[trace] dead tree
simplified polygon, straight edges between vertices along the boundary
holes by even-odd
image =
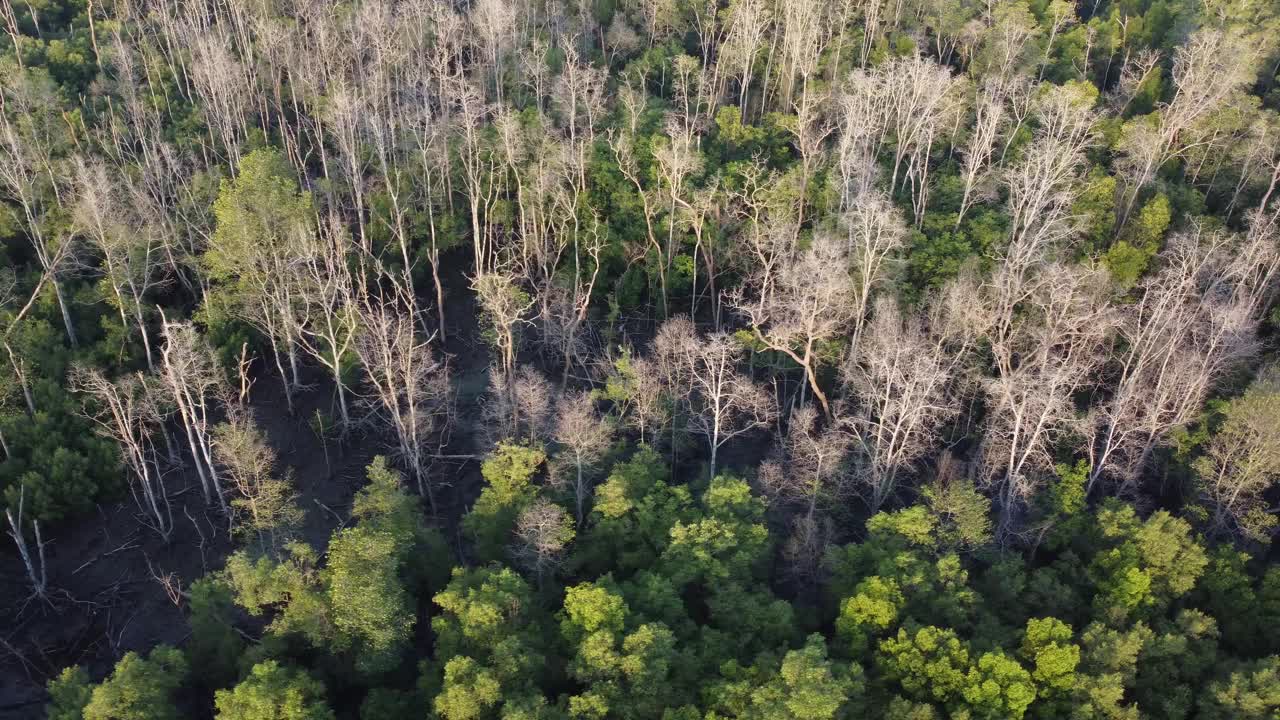
[[[1009,532],[1023,504],[1031,498],[1046,472],[1052,468],[1055,443],[1075,427],[1074,395],[1090,383],[1104,356],[1105,343],[1109,342],[1114,315],[1106,300],[1108,278],[1104,270],[1047,264],[1020,279],[1015,276],[1020,272],[1007,261],[976,297],[962,300],[978,303],[986,324],[982,334],[990,346],[994,374],[983,381],[988,420],[981,451],[986,481],[996,490],[1000,506],[1002,531]]]
[[[61,203],[61,179],[54,170],[55,143],[63,137],[63,119],[57,116],[57,103],[51,82],[38,80],[26,72],[19,72],[0,81],[0,188],[20,209],[33,250],[43,272],[39,289],[47,283],[53,287],[69,342],[73,348],[79,345],[60,277],[74,267],[76,256],[74,239],[62,233],[53,233],[49,217]]]
[[[536,576],[540,586],[546,574],[554,571],[560,564],[564,551],[575,535],[572,518],[558,505],[544,498],[537,498],[521,511],[516,520],[514,539],[511,550],[516,561]]]
[[[575,392],[563,396],[557,404],[555,428],[551,437],[561,448],[559,455],[561,461],[572,467],[576,519],[580,527],[585,517],[585,506],[592,490],[591,484],[592,476],[598,464],[608,450],[614,435],[613,428],[607,420],[596,413],[594,400],[589,392]]]
[[[776,407],[765,391],[736,369],[743,355],[743,347],[731,336],[722,332],[700,339],[687,319],[676,318],[665,334],[660,330],[656,343],[656,352],[666,357],[681,381],[672,386],[688,413],[688,431],[705,439],[709,452],[709,468],[711,477],[715,477],[719,449],[729,440],[769,424],[776,415]]]
[[[420,339],[416,332],[417,321],[395,303],[368,297],[359,305],[360,331],[355,340],[354,348],[367,374],[367,380],[373,391],[371,406],[377,419],[392,429],[396,444],[394,456],[412,475],[420,492],[436,512],[436,483],[429,475],[430,460],[436,446],[446,443],[450,424],[450,403],[451,389],[446,364],[436,358],[429,339]]]
[[[1210,522],[1214,532],[1237,533],[1256,542],[1268,542],[1278,523],[1265,497],[1280,479],[1280,379],[1275,368],[1270,368],[1240,397],[1232,400],[1225,408],[1225,420],[1206,445],[1205,454],[1194,463],[1200,489],[1213,510]]]
[[[186,435],[190,452],[200,480],[206,503],[215,496],[224,514],[229,511],[214,458],[211,418],[214,403],[218,398],[228,398],[230,388],[209,345],[193,326],[188,322],[166,323],[163,327],[164,344],[161,349],[160,378],[173,400]]]
[[[850,437],[835,426],[818,427],[819,416],[812,405],[804,405],[792,412],[785,435],[779,440],[770,458],[761,465],[759,475],[764,492],[774,504],[800,506],[800,516],[807,525],[817,522],[822,503],[837,498],[842,494],[846,477],[842,465],[850,446]]]
[[[843,230],[845,246],[853,282],[852,311],[852,347],[857,347],[872,304],[873,293],[888,280],[894,268],[895,257],[902,249],[908,238],[909,230],[901,215],[888,198],[878,193],[869,193],[858,197],[840,218],[839,227]]]
[[[1161,167],[1184,152],[1187,131],[1223,106],[1231,95],[1255,79],[1260,47],[1234,29],[1207,27],[1193,33],[1175,54],[1172,75],[1174,93],[1169,102],[1161,106],[1157,113],[1133,120],[1126,124],[1117,145],[1121,157],[1116,165],[1125,179],[1118,206],[1118,219],[1121,226],[1126,222],[1141,192],[1156,176]]]
[[[1108,474],[1119,480],[1122,492],[1132,492],[1155,449],[1166,442],[1171,432],[1196,418],[1214,385],[1258,351],[1256,333],[1265,308],[1275,292],[1280,255],[1262,217],[1255,215],[1250,234],[1244,238],[1205,228],[1198,223],[1172,237],[1161,257],[1160,271],[1141,282],[1139,299],[1121,308],[1117,329],[1122,342],[1113,361],[1118,376],[1108,398],[1094,406],[1092,415],[1089,489]]]
[[[79,367],[73,370],[70,379],[71,388],[89,397],[88,416],[98,425],[99,433],[117,442],[126,467],[132,477],[130,487],[135,501],[147,518],[146,523],[167,543],[174,527],[171,506],[156,458],[153,436],[162,421],[152,392],[142,375],[127,375],[114,381],[107,378],[97,369]]]
[[[553,397],[555,393],[552,384],[541,373],[527,365],[522,365],[516,370],[513,378],[504,377],[501,372],[491,369],[488,396],[485,400],[482,410],[483,435],[490,444],[495,444],[503,440],[512,439],[540,446],[549,440],[555,428]]]
[[[39,520],[33,518],[30,523],[34,537],[35,551],[34,557],[24,530],[25,483],[19,489],[16,517],[12,507],[5,509],[5,515],[10,527],[8,533],[14,542],[22,561],[32,588],[32,597],[43,601],[47,599],[48,585],[45,555],[45,544],[42,538]]]
[[[818,234],[810,248],[791,259],[783,259],[772,278],[757,274],[752,283],[753,296],[737,293],[733,301],[746,318],[759,342],[768,349],[783,353],[799,365],[814,396],[820,403],[824,416],[832,417],[830,402],[817,380],[817,367],[823,347],[845,331],[858,311],[856,289],[847,269],[850,263],[844,242],[827,234]],[[763,272],[772,271],[767,265]]]
[[[347,249],[350,242],[346,229],[336,214],[331,214],[314,252],[307,255],[300,267],[299,297],[305,320],[300,323],[299,342],[306,351],[330,372],[338,404],[341,429],[344,437],[352,423],[348,400],[349,391],[344,376],[358,330],[358,315]]]
[[[878,511],[897,492],[902,476],[912,471],[939,443],[941,426],[956,413],[958,399],[955,386],[960,369],[967,360],[969,340],[951,316],[946,294],[932,301],[930,311],[924,318],[901,313],[894,299],[880,299],[866,333],[847,358],[840,373],[848,397],[840,412],[841,422],[852,430],[859,450],[854,468],[856,481],[872,512]]]
[[[476,293],[483,315],[482,322],[487,325],[491,341],[497,351],[502,375],[509,379],[514,378],[516,356],[521,328],[528,323],[526,315],[536,302],[521,288],[518,277],[510,272],[478,273],[472,280],[472,288]]]
[[[121,209],[125,204],[117,191],[116,184],[103,164],[78,157],[74,166],[77,200],[73,213],[76,229],[102,257],[104,265],[104,277],[112,292],[120,317],[122,327],[127,332],[132,324],[142,340],[148,368],[155,370],[154,356],[147,318],[147,295],[164,284],[159,272],[162,263],[161,248],[153,234],[153,228],[126,216],[122,216]]]

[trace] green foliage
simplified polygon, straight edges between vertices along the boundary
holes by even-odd
[[[186,652],[193,666],[201,669],[196,680],[211,687],[220,687],[235,677],[237,663],[244,650],[244,641],[233,629],[235,606],[235,597],[232,588],[218,576],[207,576],[192,583],[188,590],[191,634],[186,648]]]
[[[49,681],[47,688],[50,698],[46,711],[48,720],[83,720],[85,708],[91,700],[93,689],[88,673],[81,666],[73,666],[64,669],[59,675]]]
[[[909,697],[920,701],[946,704],[958,701],[966,687],[970,662],[969,648],[953,631],[927,625],[914,631],[900,629],[896,636],[880,641],[875,662],[885,677],[897,683]]]
[[[1106,547],[1095,556],[1090,568],[1090,575],[1098,589],[1094,601],[1100,614],[1114,623],[1133,617],[1148,617],[1191,590],[1207,563],[1205,552],[1192,536],[1189,524],[1160,510],[1145,521],[1138,519],[1132,506],[1110,503],[1098,512],[1098,524]]]
[[[0,464],[0,486],[3,490],[5,504],[16,510],[20,496],[24,506],[24,515],[47,524],[78,516],[90,510],[96,501],[113,497],[123,491],[118,450],[114,443],[97,435],[83,414],[79,401],[65,390],[61,377],[58,381],[40,379],[32,383],[32,392],[37,411],[33,417],[18,411],[0,415],[0,428],[10,452]]]
[[[537,490],[532,483],[533,478],[546,460],[546,454],[542,449],[511,443],[500,443],[483,463],[481,469],[486,485],[470,511],[463,520],[463,528],[474,538],[477,556],[483,561],[494,561],[502,559],[521,510],[535,497]]]
[[[133,652],[126,653],[116,665],[110,677],[95,687],[83,712],[84,720],[178,720],[181,716],[175,702],[175,693],[183,683],[188,670],[187,662],[181,651],[165,646],[158,646],[145,658]]]
[[[1280,657],[1272,656],[1243,666],[1231,672],[1227,678],[1213,683],[1205,691],[1206,697],[1200,717],[1204,720],[1262,720],[1275,717],[1280,711]]]
[[[802,649],[787,652],[776,675],[751,694],[751,712],[743,716],[763,720],[830,720],[843,716],[860,697],[864,689],[862,670],[858,665],[842,665],[828,661],[825,641],[818,635],[810,635]]]
[[[265,661],[254,666],[246,678],[230,690],[220,690],[214,695],[218,720],[333,720],[334,714],[325,701],[325,685],[300,670],[281,665],[275,661]]]
[[[1161,193],[1146,203],[1126,229],[1126,235],[1109,248],[1102,260],[1118,284],[1124,288],[1132,287],[1146,270],[1151,260],[1160,249],[1160,241],[1169,225],[1171,218],[1171,212],[1168,198]]]
[[[753,571],[763,558],[768,547],[768,531],[762,523],[764,506],[763,501],[752,495],[748,484],[735,478],[720,476],[712,480],[702,499],[704,515],[689,522],[678,521],[670,528],[670,542],[660,557],[660,566],[678,586],[696,582],[707,588],[727,583],[741,583],[749,580]]]

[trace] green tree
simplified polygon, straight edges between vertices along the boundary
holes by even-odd
[[[885,677],[895,682],[912,698],[922,701],[949,704],[959,700],[967,685],[970,666],[969,648],[953,631],[930,626],[911,631],[901,628],[895,636],[881,640],[875,662]]]
[[[503,559],[521,510],[537,495],[537,489],[531,482],[547,458],[544,450],[524,445],[505,442],[499,444],[482,464],[481,469],[486,485],[470,511],[463,519],[463,527],[473,538],[478,559],[484,563]]]
[[[768,682],[751,694],[752,711],[744,716],[761,720],[829,720],[844,716],[859,699],[864,689],[862,670],[857,664],[841,665],[828,660],[826,643],[820,635],[810,635],[802,649],[787,652],[778,671]]]
[[[56,677],[51,679],[47,685],[50,701],[46,707],[47,720],[83,720],[85,708],[91,700],[93,687],[87,672],[80,666],[67,667]]]
[[[763,524],[764,502],[753,495],[747,482],[730,477],[720,476],[712,480],[702,499],[703,517],[687,522],[677,522],[671,526],[669,543],[660,559],[661,566],[678,586],[697,582],[708,588],[724,583],[741,583],[750,579],[752,572],[763,558],[768,545],[768,532]]]
[[[188,669],[186,660],[180,650],[161,645],[153,649],[145,659],[134,652],[126,653],[116,665],[110,677],[94,688],[83,713],[84,720],[177,720],[182,717],[175,702],[175,693],[183,683]]]
[[[1035,684],[1038,701],[1036,707],[1037,715],[1043,717],[1063,717],[1070,708],[1070,696],[1076,685],[1076,673],[1081,657],[1080,647],[1073,642],[1073,632],[1070,626],[1054,617],[1028,619],[1019,655],[1032,666],[1031,677]]]
[[[1198,717],[1203,720],[1273,720],[1280,712],[1280,657],[1272,656],[1242,666],[1231,672],[1227,678],[1211,683],[1201,695],[1201,710]]]
[[[965,704],[971,711],[971,717],[992,720],[1010,719],[1015,720],[1022,718],[1028,708],[1037,697],[1031,674],[1015,660],[998,651],[983,654],[969,671],[966,685],[961,693]]]
[[[208,687],[221,687],[234,679],[238,662],[244,650],[244,641],[234,630],[235,597],[232,587],[219,576],[213,575],[196,580],[188,589],[189,624],[191,628],[191,635],[186,648],[186,652],[193,666],[201,669],[197,680]]]
[[[230,690],[218,690],[215,694],[216,717],[220,720],[333,720],[334,715],[326,702],[324,685],[301,670],[284,666],[272,659],[255,665],[246,678]]]
[[[1094,556],[1089,573],[1096,587],[1095,604],[1102,615],[1116,623],[1131,617],[1149,617],[1191,590],[1207,563],[1207,558],[1203,548],[1191,535],[1191,527],[1184,521],[1160,510],[1144,521],[1138,518],[1133,507],[1112,502],[1104,506],[1097,514],[1098,527],[1105,547]]]

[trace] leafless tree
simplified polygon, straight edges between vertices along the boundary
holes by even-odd
[[[25,484],[21,484],[19,488],[16,516],[12,507],[5,508],[5,515],[10,527],[8,533],[14,542],[22,561],[32,588],[32,597],[44,601],[47,597],[48,588],[47,567],[45,556],[45,543],[42,539],[39,520],[33,518],[30,522],[34,539],[35,553],[33,553],[24,531]]]
[[[1118,167],[1126,180],[1118,208],[1121,224],[1127,219],[1142,189],[1152,181],[1161,167],[1185,151],[1183,140],[1188,130],[1221,107],[1231,95],[1252,81],[1256,75],[1259,46],[1234,30],[1207,27],[1195,32],[1175,53],[1172,77],[1174,96],[1155,113],[1127,123],[1117,145],[1121,156]]]
[[[214,457],[211,418],[214,401],[229,398],[230,388],[208,343],[189,322],[165,322],[162,329],[164,342],[160,352],[161,362],[159,376],[177,411],[187,439],[190,453],[200,479],[205,501],[209,503],[215,496],[224,513],[229,512]]]
[[[848,394],[847,406],[841,409],[841,421],[853,431],[860,452],[854,466],[856,478],[869,507],[875,512],[896,493],[903,474],[911,472],[920,460],[938,447],[940,426],[957,412],[957,377],[967,358],[970,340],[947,305],[954,298],[945,294],[934,299],[927,317],[904,315],[892,298],[879,300],[874,316],[861,342],[851,351],[840,372]]]
[[[1004,532],[1010,530],[1023,503],[1035,492],[1043,473],[1051,469],[1055,443],[1076,426],[1073,396],[1090,382],[1104,355],[1105,343],[1109,341],[1115,315],[1106,300],[1109,280],[1105,270],[1049,263],[1022,277],[1009,258],[975,297],[957,297],[957,301],[975,303],[985,325],[981,333],[989,344],[995,374],[983,380],[988,421],[981,452],[986,480],[997,490]],[[1017,321],[1010,317],[1016,306]]]
[[[512,554],[521,565],[535,574],[540,585],[546,575],[560,565],[564,551],[575,535],[572,519],[563,508],[544,498],[537,498],[521,511],[516,522]]]
[[[1089,489],[1108,473],[1120,479],[1122,492],[1132,492],[1154,450],[1167,440],[1171,431],[1193,420],[1218,381],[1258,351],[1256,333],[1262,310],[1274,296],[1280,257],[1264,219],[1255,215],[1250,235],[1242,238],[1196,224],[1172,237],[1161,257],[1161,269],[1143,281],[1137,301],[1121,308],[1118,326],[1121,350],[1115,358],[1116,380],[1108,398],[1094,405],[1090,449],[1091,469]]]
[[[20,209],[32,247],[43,273],[37,292],[47,283],[53,287],[70,344],[76,348],[78,342],[60,278],[75,267],[76,246],[72,238],[63,233],[56,233],[48,220],[61,201],[61,178],[55,168],[55,150],[63,135],[61,118],[56,116],[57,103],[51,81],[38,80],[26,71],[6,75],[0,83],[0,188]]]
[[[416,333],[417,322],[392,301],[383,301],[367,295],[359,307],[360,333],[355,337],[354,347],[373,390],[372,406],[376,417],[393,430],[395,441],[395,457],[413,476],[421,494],[428,498],[432,511],[436,511],[435,482],[428,472],[434,443],[445,444],[451,421],[451,388],[447,367],[431,350],[430,340],[421,340]]]
[[[730,3],[728,11],[728,32],[720,52],[720,62],[732,66],[738,75],[738,103],[743,123],[747,120],[751,84],[757,58],[767,39],[772,21],[772,12],[768,3],[763,0],[736,0]]]
[[[770,458],[761,465],[759,475],[761,486],[772,503],[797,506],[806,525],[816,523],[821,506],[825,502],[839,498],[843,493],[847,476],[842,465],[850,447],[850,438],[836,426],[819,427],[819,413],[809,404],[792,411],[786,432],[779,440]]]
[[[553,398],[555,394],[551,383],[539,372],[525,364],[517,369],[513,378],[504,377],[496,368],[490,370],[490,391],[483,408],[484,435],[491,444],[508,439],[516,439],[540,445],[548,441],[553,433],[555,425]]]
[[[708,445],[710,474],[715,477],[719,449],[729,440],[768,424],[776,414],[776,406],[763,390],[736,369],[744,349],[731,335],[719,333],[700,339],[691,324],[686,318],[676,318],[663,325],[655,341],[655,350],[678,375],[679,384],[673,384],[688,412],[688,431],[704,438]]]
[[[510,379],[514,378],[520,330],[528,321],[526,315],[536,302],[521,287],[517,276],[510,272],[478,273],[472,280],[472,288],[476,293],[483,315],[482,322],[486,325],[497,354],[503,377]]]
[[[757,338],[765,347],[785,354],[801,367],[811,390],[819,402],[826,417],[831,417],[830,404],[817,379],[817,367],[823,346],[845,331],[858,312],[857,293],[853,280],[845,269],[850,265],[846,247],[842,239],[826,234],[818,234],[809,249],[789,260],[783,259],[773,279],[757,275],[752,282],[754,294],[750,298],[739,292],[732,301],[746,317]]]
[[[1022,94],[1028,91],[1021,83],[1007,84],[990,81],[981,85],[976,98],[974,123],[964,144],[960,147],[961,165],[960,169],[964,187],[956,222],[957,229],[975,201],[993,199],[995,187],[989,181],[993,172],[994,155],[1001,132],[1006,129],[1008,117],[1006,106],[1009,94]]]
[[[877,193],[869,193],[857,198],[852,205],[839,219],[839,227],[844,233],[845,250],[851,270],[853,287],[852,342],[855,347],[859,343],[865,323],[872,305],[873,293],[889,279],[895,257],[905,245],[909,231],[900,214],[887,197]]]
[[[1007,210],[1010,217],[1011,233],[1010,247],[1006,254],[1016,267],[1027,266],[1028,258],[1042,256],[1058,244],[1074,236],[1080,228],[1071,207],[1083,188],[1079,178],[1086,164],[1085,152],[1095,140],[1093,98],[1089,92],[1073,86],[1053,86],[1041,92],[1035,99],[1033,107],[1039,126],[1023,157],[1005,170],[1004,183],[1008,195]]]
[[[154,356],[147,318],[147,294],[165,284],[159,273],[163,258],[152,228],[120,213],[125,204],[116,189],[116,183],[102,163],[76,158],[75,169],[77,202],[73,211],[76,228],[102,256],[104,265],[104,279],[110,288],[119,313],[122,327],[126,330],[132,325],[142,339],[148,368],[155,370]]]
[[[347,396],[349,391],[343,376],[349,361],[347,356],[353,349],[358,331],[359,316],[347,250],[350,242],[346,229],[337,215],[331,213],[313,253],[308,253],[298,270],[299,280],[298,293],[303,314],[298,341],[308,354],[329,370],[337,397],[342,431],[346,433],[352,422]]]
[[[70,377],[71,387],[89,398],[88,416],[97,423],[100,433],[118,443],[126,467],[132,476],[131,489],[136,502],[147,518],[147,523],[167,543],[173,529],[172,511],[156,456],[153,439],[161,420],[157,405],[145,380],[141,375],[126,375],[114,381],[107,378],[97,369],[78,367],[73,370]]]
[[[614,435],[614,429],[607,419],[599,416],[595,409],[595,401],[589,392],[572,392],[562,397],[557,404],[555,428],[550,438],[561,447],[559,455],[561,461],[572,467],[576,518],[580,527],[584,519],[585,504],[592,491],[592,475],[608,450]]]

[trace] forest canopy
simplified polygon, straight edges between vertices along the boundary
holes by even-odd
[[[1274,561],[1280,496],[1280,7],[1241,0],[600,0],[572,3],[519,0],[0,0],[0,504],[5,510],[0,639],[0,710],[61,720],[620,719],[704,720],[1273,719],[1280,715],[1280,570]]]

